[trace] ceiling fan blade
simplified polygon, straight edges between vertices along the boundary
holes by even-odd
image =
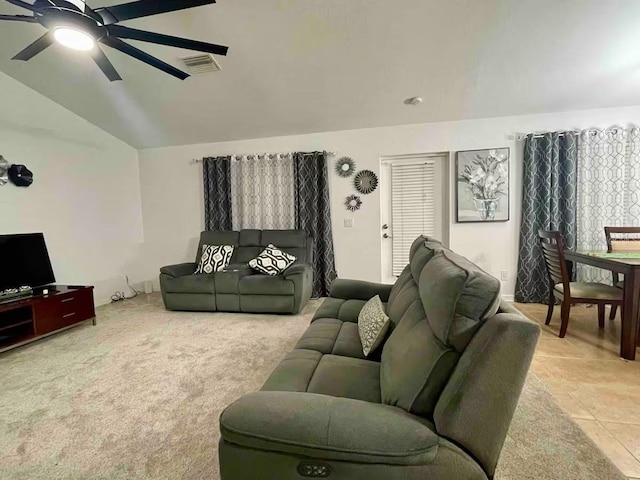
[[[38,23],[37,19],[32,16],[18,15],[11,16],[13,15],[0,15],[0,20],[12,21],[21,22],[34,23]]]
[[[227,55],[228,47],[224,46],[176,37],[157,33],[134,29],[118,25],[109,25],[107,28],[109,34],[116,37],[146,42],[203,52],[219,55]]]
[[[163,71],[181,80],[187,79],[190,75],[154,57],[139,49],[128,44],[116,37],[107,36],[99,40],[103,43],[126,54],[135,58],[147,64]]]
[[[94,9],[102,18],[105,25],[111,24],[127,20],[144,17],[191,8],[216,3],[215,0],[140,0],[129,3]]]
[[[41,37],[37,40],[28,46],[12,58],[14,60],[20,60],[27,61],[29,60],[53,44],[54,40],[50,32],[47,32]]]
[[[34,5],[21,0],[5,0],[8,2],[14,5],[27,9],[31,11],[35,11],[37,10]]]
[[[95,62],[105,75],[111,82],[122,80],[121,76],[118,73],[112,64],[101,49],[97,46],[92,50],[91,55]]]

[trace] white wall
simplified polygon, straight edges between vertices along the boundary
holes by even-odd
[[[18,188],[10,183],[0,188],[0,233],[44,232],[58,283],[94,285],[96,303],[106,303],[114,291],[125,289],[124,273],[133,273],[137,268],[138,251],[143,239],[139,177],[137,151],[69,111],[4,74],[0,73],[0,90],[2,97],[0,123],[0,152],[10,163],[25,164],[34,172],[34,184],[28,188]],[[134,273],[132,281],[138,280]]]
[[[370,169],[380,173],[380,156],[503,147],[511,147],[511,220],[504,223],[474,224],[456,224],[454,212],[454,188],[450,188],[451,202],[450,246],[499,278],[501,271],[509,271],[509,280],[503,283],[503,292],[508,299],[514,291],[520,217],[522,164],[522,142],[515,141],[512,135],[517,132],[597,127],[640,122],[640,106],[563,113],[423,124],[205,144],[143,150],[139,151],[146,255],[142,263],[145,278],[155,278],[161,265],[193,260],[197,238],[203,226],[202,174],[200,165],[189,165],[193,159],[211,156],[246,153],[328,150],[335,151],[338,157],[346,155],[355,159],[358,169]],[[343,207],[344,197],[353,192],[352,179],[339,178],[332,170],[330,177],[332,213],[337,269],[341,277],[381,281],[380,188],[372,194],[363,196],[363,208],[353,214]],[[343,228],[343,218],[355,218],[355,228]],[[453,160],[449,180],[453,186]]]

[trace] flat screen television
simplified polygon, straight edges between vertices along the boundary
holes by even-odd
[[[43,233],[28,234],[0,235],[0,295],[4,291],[11,289],[19,289],[27,286],[33,289],[47,285],[55,282],[55,278]]]

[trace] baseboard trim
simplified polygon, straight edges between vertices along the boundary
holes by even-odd
[[[509,295],[504,294],[501,296],[502,300],[503,300],[507,302],[513,302],[514,300],[514,296],[513,294]]]

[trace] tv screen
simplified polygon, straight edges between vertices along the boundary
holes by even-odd
[[[56,282],[43,234],[30,234],[0,235],[0,291],[27,286],[35,288]]]

